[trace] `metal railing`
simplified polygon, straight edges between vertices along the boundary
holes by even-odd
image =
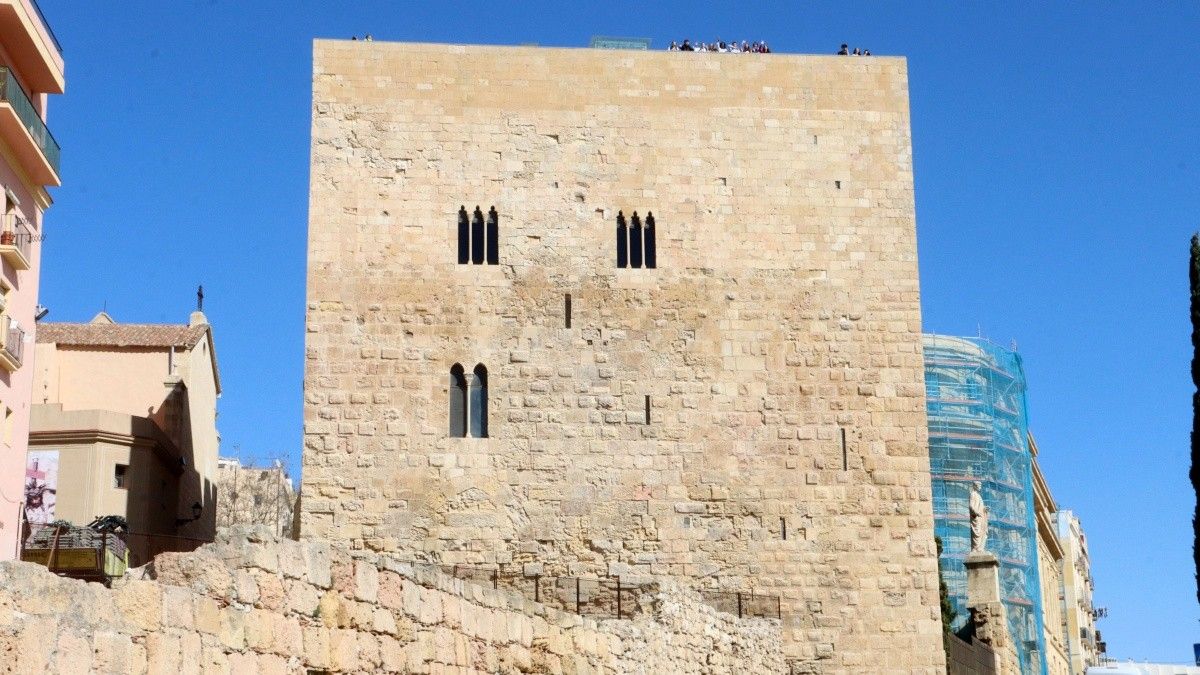
[[[68,526],[60,527],[50,524],[25,523],[25,531],[21,541],[19,558],[28,559],[27,552],[48,551],[44,556],[33,555],[33,561],[46,565],[50,571],[60,575],[105,582],[124,573],[125,568],[141,567],[160,554],[172,552],[180,553],[193,551],[211,540],[137,532],[101,532],[82,527]],[[124,562],[115,568],[111,565],[94,570],[83,570],[66,565],[63,550],[95,549],[99,554],[101,564],[109,551]]]
[[[11,245],[16,247],[26,261],[32,263],[32,247],[33,235],[27,221],[22,217],[16,214],[6,214],[2,216],[3,223],[0,232],[0,245]]]
[[[12,360],[18,364],[23,363],[23,353],[25,332],[18,326],[12,325],[12,319],[8,316],[0,317],[0,333],[3,337],[3,350],[10,356]]]
[[[58,144],[10,69],[5,66],[0,66],[0,101],[9,103],[55,172],[59,172],[61,150]]]
[[[31,3],[42,24],[60,55],[63,53],[62,46],[38,4],[37,0],[30,0]]]

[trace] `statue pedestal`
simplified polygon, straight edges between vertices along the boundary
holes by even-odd
[[[967,572],[967,605],[970,609],[1001,601],[999,581],[998,560],[994,554],[984,551],[973,551],[965,558],[965,565]]]

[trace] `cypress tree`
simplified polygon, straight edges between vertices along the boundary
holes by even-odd
[[[939,580],[939,588],[941,615],[944,633],[948,633],[952,632],[951,625],[956,617],[957,613],[949,598],[948,588],[942,573],[942,565],[941,558],[943,550],[943,545],[940,536],[935,536],[936,551],[938,558]]]
[[[1193,556],[1196,569],[1197,591],[1197,598],[1200,603],[1200,234],[1194,234],[1191,239],[1189,272],[1190,286],[1190,314],[1192,329],[1191,335],[1193,350],[1191,369],[1193,383],[1196,388],[1193,394],[1193,423],[1191,437],[1191,448],[1190,479],[1197,498],[1197,502],[1193,517]]]

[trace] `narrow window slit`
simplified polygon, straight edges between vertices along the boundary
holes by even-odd
[[[484,260],[484,230],[485,230],[483,214],[479,206],[476,206],[473,214],[471,226],[471,262],[474,264],[483,264]]]
[[[458,264],[468,264],[470,260],[469,241],[469,217],[464,205],[460,207],[458,214],[457,231],[458,246],[457,249],[457,258]]]
[[[488,438],[488,416],[487,369],[483,364],[478,364],[473,370],[468,389],[469,435],[475,438]]]
[[[781,517],[780,520],[782,539],[786,541],[787,539],[787,522],[785,517]]]
[[[617,215],[617,268],[626,268],[628,265],[628,236],[625,218],[623,212],[619,211]]]
[[[848,470],[848,455],[846,430],[845,428],[841,428],[840,431],[843,467],[843,471]]]
[[[498,213],[493,205],[489,211],[487,216],[486,231],[486,262],[490,265],[498,265]]]
[[[572,314],[572,298],[570,293],[565,294],[565,328],[569,329],[571,328]]]
[[[652,212],[649,212],[646,219],[644,233],[645,243],[644,248],[645,266],[648,270],[656,268],[655,220]]]
[[[450,371],[449,394],[449,433],[451,438],[461,438],[467,436],[467,394],[468,388],[464,370],[460,364],[454,364]]]
[[[647,425],[651,424],[651,399],[650,395],[645,395],[645,424]]]
[[[641,268],[643,265],[643,232],[640,218],[635,210],[631,218],[629,232],[629,242],[630,246],[629,257],[629,265],[633,268]]]

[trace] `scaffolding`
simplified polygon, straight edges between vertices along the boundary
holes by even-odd
[[[970,549],[969,495],[972,483],[977,481],[988,510],[989,534],[986,548],[999,558],[1001,595],[1024,675],[1045,675],[1040,582],[1038,576],[1037,541],[1025,395],[1026,383],[1019,354],[981,339],[927,335],[923,336],[935,531],[943,542],[942,569],[956,613],[953,630],[961,629],[970,615],[966,606],[967,581],[964,560]]]

